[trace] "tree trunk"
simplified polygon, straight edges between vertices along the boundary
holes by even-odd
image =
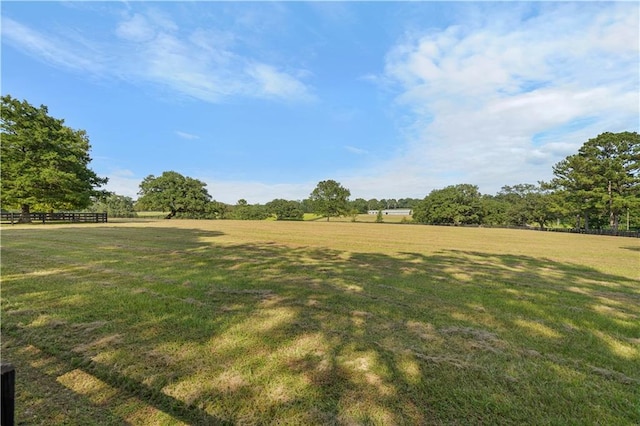
[[[584,229],[587,231],[589,231],[589,215],[586,211],[584,214]]]
[[[616,231],[617,231],[618,225],[617,215],[614,213],[612,203],[613,205],[612,188],[612,184],[610,180],[608,184],[609,206],[609,218],[610,228]]]
[[[619,215],[615,214],[612,213],[613,219],[612,217],[612,221],[611,228],[616,232],[617,232],[619,227]],[[610,220],[611,222],[611,217]]]
[[[21,207],[21,214],[18,223],[31,223],[30,210],[30,205],[26,204],[22,204]]]

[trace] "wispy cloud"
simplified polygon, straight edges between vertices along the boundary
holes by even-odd
[[[368,152],[367,150],[360,148],[355,147],[353,146],[347,145],[343,147],[345,148],[345,150],[354,154],[361,155],[367,154]]]
[[[183,139],[190,140],[195,140],[200,139],[200,136],[193,134],[181,131],[175,131],[175,134],[179,137]]]
[[[207,188],[209,192],[216,200],[227,203],[233,204],[241,198],[246,200],[252,204],[258,203],[263,204],[273,200],[281,198],[291,200],[302,200],[308,197],[318,182],[297,183],[293,184],[287,183],[266,183],[254,181],[234,181],[211,179],[199,177],[201,180],[207,183]]]
[[[104,189],[115,193],[119,195],[122,195],[137,199],[138,195],[139,185],[143,179],[135,176],[132,171],[125,169],[116,169],[107,174],[108,182]]]
[[[501,20],[481,22],[482,26],[451,26],[442,31],[410,34],[391,50],[386,59],[384,79],[398,88],[397,105],[409,111],[413,124],[410,130],[411,141],[405,157],[393,160],[397,167],[413,171],[427,179],[450,174],[459,182],[460,177],[488,191],[496,190],[514,176],[533,181],[549,176],[553,164],[574,151],[587,139],[605,131],[637,130],[639,101],[638,8],[637,4],[600,5],[544,4],[528,18],[516,7],[506,26]],[[533,137],[554,129],[543,139]],[[568,125],[582,119],[582,126]]]
[[[2,20],[1,31],[3,41],[44,62],[49,63],[57,67],[95,74],[101,74],[105,71],[104,58],[94,53],[90,58],[76,51],[78,40],[70,40],[62,34],[56,36],[42,33],[3,15]]]
[[[235,35],[228,30],[211,28],[180,28],[169,16],[150,8],[147,12],[129,13],[113,24],[112,38],[98,40],[87,35],[70,37],[51,28],[34,29],[5,16],[2,20],[2,37],[14,47],[42,61],[57,67],[70,69],[94,76],[123,79],[135,84],[151,83],[168,89],[176,93],[209,102],[220,102],[234,96],[292,101],[306,101],[314,98],[310,89],[300,77],[306,74],[304,69],[291,69],[287,66],[265,62],[248,51],[234,45]]]

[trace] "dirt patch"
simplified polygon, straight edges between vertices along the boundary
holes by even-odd
[[[424,323],[415,321],[407,321],[406,326],[408,330],[422,339],[429,341],[436,340],[440,338],[435,328],[432,324],[428,323]]]
[[[112,335],[105,336],[88,343],[84,343],[77,346],[72,349],[72,352],[81,353],[86,352],[90,350],[99,350],[107,348],[122,343],[123,339],[121,334],[114,334]]]
[[[102,327],[108,323],[108,321],[94,321],[96,322],[72,324],[72,328],[89,333],[94,331],[97,329]]]
[[[622,373],[615,371],[599,367],[591,366],[591,371],[596,374],[610,380],[616,381],[623,384],[640,384],[640,380],[635,378],[629,377]]]
[[[456,337],[464,339],[467,347],[471,349],[486,351],[496,353],[501,353],[504,346],[505,346],[505,342],[499,339],[496,334],[485,330],[468,327],[462,327],[454,326],[443,328],[438,330],[441,335],[449,337]]]
[[[470,366],[466,361],[450,356],[433,356],[427,355],[414,351],[413,354],[418,358],[427,361],[431,363],[440,364],[445,364],[453,366],[461,369],[466,368]]]
[[[243,295],[254,295],[260,297],[268,297],[272,295],[273,291],[269,289],[212,289],[206,294],[211,295],[220,294]]]

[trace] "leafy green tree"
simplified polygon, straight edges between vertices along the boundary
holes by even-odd
[[[640,192],[640,135],[636,132],[627,132],[615,133],[605,132],[585,142],[577,154],[569,156],[555,165],[552,170],[555,176],[549,185],[562,193],[571,210],[584,219],[584,226],[588,229],[593,219],[609,223],[610,228],[618,230],[620,218],[629,209],[637,209]]]
[[[500,197],[496,195],[483,194],[481,197],[482,219],[482,224],[492,226],[505,226],[509,224],[507,211],[510,205]]]
[[[318,183],[317,186],[309,196],[314,205],[315,212],[326,217],[328,222],[330,217],[334,217],[343,216],[348,214],[348,199],[350,195],[350,191],[334,180],[326,180]]]
[[[378,200],[374,198],[367,201],[367,210],[379,210],[384,208],[384,205]]]
[[[134,200],[130,197],[111,193],[105,196],[94,198],[94,202],[87,210],[90,212],[106,212],[109,217],[115,217],[128,218],[137,216],[134,206]]]
[[[304,213],[313,213],[314,209],[313,202],[308,198],[302,199],[304,200],[299,201],[301,209],[302,209]]]
[[[356,198],[358,199],[354,200],[349,203],[351,208],[351,210],[355,210],[357,213],[355,214],[366,214],[368,210],[368,203],[365,199],[361,198]]]
[[[446,187],[442,189],[434,190],[418,205],[414,209],[413,217],[416,222],[431,224],[446,224],[453,225],[480,224],[482,211],[481,195],[478,190],[477,186],[469,184],[459,184]]]
[[[57,209],[83,209],[91,205],[92,197],[102,194],[97,188],[107,183],[107,179],[98,177],[88,166],[91,161],[89,154],[90,146],[88,136],[84,130],[75,130],[64,125],[64,120],[49,116],[47,107],[43,105],[37,108],[25,101],[21,102],[7,95],[1,97],[0,128],[2,142],[0,146],[0,199],[4,208],[21,208],[21,222],[29,222],[31,208],[50,210]]]
[[[410,198],[405,198],[403,199],[399,199],[397,203],[397,208],[406,209],[412,209],[422,200],[418,199]]]
[[[266,204],[267,212],[276,216],[276,220],[302,220],[304,215],[303,210],[299,202],[294,201],[290,201],[283,199],[275,199]]]
[[[542,230],[547,223],[555,217],[555,212],[552,202],[551,193],[542,186],[530,184],[518,184],[513,186],[503,186],[496,198],[506,204],[506,211],[507,225],[526,226],[536,222]]]
[[[207,204],[206,211],[209,218],[214,219],[226,219],[231,211],[231,206],[225,203],[214,200]]]
[[[205,211],[211,198],[206,189],[206,184],[199,180],[183,176],[175,171],[165,171],[161,176],[157,177],[150,175],[143,180],[140,185],[138,204],[140,209],[170,211],[166,218],[170,219],[178,213],[197,213]]]
[[[270,214],[266,206],[258,204],[253,205],[249,204],[244,200],[239,200],[239,203],[233,207],[230,214],[231,218],[239,220],[263,220],[268,218]]]

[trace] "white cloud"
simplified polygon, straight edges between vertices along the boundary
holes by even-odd
[[[31,56],[59,67],[94,74],[102,74],[105,70],[104,63],[104,58],[99,55],[95,55],[91,58],[86,57],[82,53],[78,53],[73,44],[82,44],[83,40],[70,40],[61,35],[57,36],[41,33],[3,15],[2,19],[1,32],[3,41],[8,43],[15,47],[23,50]]]
[[[107,176],[108,178],[108,182],[102,189],[113,192],[119,195],[127,196],[137,200],[138,197],[139,185],[143,179],[136,176],[131,170],[119,169],[111,171]]]
[[[237,181],[223,181],[215,179],[199,178],[207,184],[207,189],[213,199],[230,204],[234,204],[240,199],[245,199],[251,204],[263,204],[273,200],[281,198],[291,200],[300,200],[308,198],[310,194],[318,183],[316,182],[300,183],[292,184],[288,183],[270,184],[259,182]]]
[[[117,36],[129,41],[136,42],[146,42],[152,40],[156,35],[156,31],[144,16],[140,14],[135,14],[134,16],[121,22],[117,25],[116,32]]]
[[[400,90],[397,100],[398,106],[407,110],[412,118],[411,139],[405,156],[393,160],[390,165],[415,172],[425,180],[442,181],[442,176],[451,176],[446,184],[468,182],[478,184],[483,192],[493,192],[505,184],[536,181],[550,177],[552,165],[577,149],[586,140],[604,131],[637,130],[640,98],[638,91],[638,44],[628,42],[638,39],[638,7],[632,4],[579,8],[553,4],[542,7],[542,13],[536,17],[518,20],[510,27],[487,20],[482,28],[451,26],[443,31],[409,35],[390,51],[386,59],[385,76],[387,82],[395,83]],[[534,142],[534,136],[555,129],[554,136]]]
[[[175,134],[179,137],[183,139],[190,140],[195,140],[200,139],[200,136],[193,134],[185,132],[179,131],[175,131]]]
[[[306,85],[292,73],[286,71],[275,65],[262,62],[234,48],[235,36],[229,32],[198,28],[188,31],[186,35],[177,32],[174,24],[164,21],[157,25],[157,16],[154,20],[134,17],[135,23],[130,26],[131,21],[127,21],[127,28],[131,27],[127,35],[136,39],[136,57],[125,62],[124,74],[142,81],[149,81],[169,88],[180,93],[205,101],[218,102],[233,96],[278,99],[289,101],[309,100],[309,91]],[[153,38],[141,40],[151,33],[156,34]]]
[[[170,18],[157,10],[152,9],[144,13],[137,13],[123,18],[115,24],[112,38],[105,41],[77,34],[73,37],[48,29],[36,30],[7,17],[2,18],[2,37],[15,47],[36,58],[51,65],[84,72],[94,76],[119,78],[136,83],[151,83],[169,89],[173,92],[209,102],[219,102],[233,96],[298,101],[312,99],[309,88],[301,79],[307,72],[302,69],[288,70],[278,64],[264,62],[251,53],[234,45],[235,37],[230,31],[198,28],[181,29]]]
[[[343,147],[348,151],[354,154],[361,155],[367,154],[368,152],[367,150],[360,148],[355,147],[353,146],[347,145]]]
[[[305,85],[291,75],[281,71],[272,66],[260,63],[249,64],[246,70],[247,75],[251,77],[256,84],[257,93],[261,94],[262,97],[271,97],[289,99],[308,99],[310,95]]]

